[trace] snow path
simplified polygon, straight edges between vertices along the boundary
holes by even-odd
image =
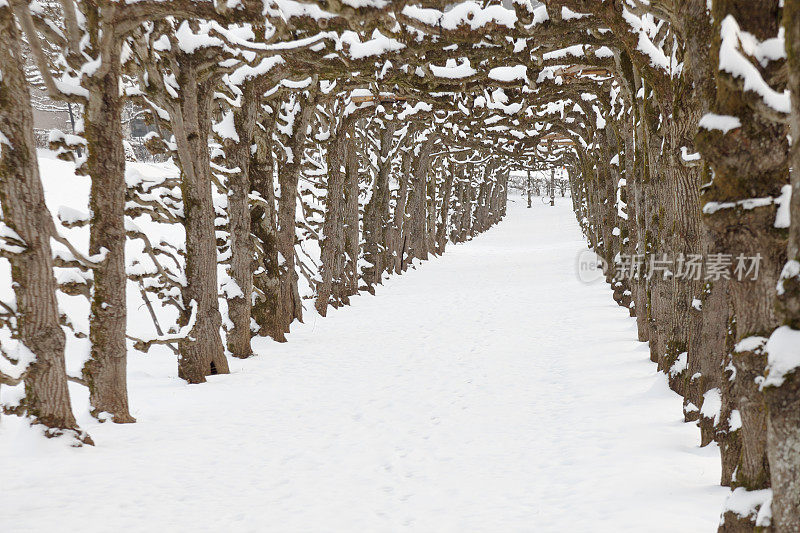
[[[432,532],[563,531],[714,531],[726,490],[718,487],[719,461],[716,447],[698,448],[699,430],[681,422],[681,402],[650,363],[646,345],[636,342],[635,321],[616,305],[604,283],[582,284],[575,275],[576,254],[585,248],[567,198],[554,209],[537,202],[531,211],[512,203],[506,220],[491,230],[379,288],[377,296],[363,295],[323,319],[308,315],[306,325],[295,328],[287,344],[257,341],[258,358],[232,362],[233,376],[213,376],[208,384],[188,386],[175,377],[174,359],[164,354],[132,357],[130,395],[136,425],[116,426],[80,419],[98,444],[95,448],[71,449],[56,441],[43,442],[9,416],[0,425],[0,453],[4,508],[0,513],[0,531],[117,531],[332,531],[355,532],[412,531]],[[143,310],[132,311],[135,320],[147,320]]]

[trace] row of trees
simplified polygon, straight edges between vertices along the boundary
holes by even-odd
[[[574,209],[593,248],[604,258],[615,299],[637,317],[639,339],[650,343],[651,358],[668,376],[671,387],[683,396],[686,421],[698,421],[703,444],[718,443],[722,461],[722,484],[733,488],[721,516],[720,531],[800,530],[800,358],[800,275],[798,251],[800,240],[799,150],[790,142],[800,134],[800,70],[799,57],[800,3],[750,0],[676,1],[664,2],[597,3],[588,1],[558,2],[564,6],[587,14],[619,42],[613,56],[603,59],[584,57],[586,68],[603,68],[605,76],[588,76],[609,86],[593,93],[607,112],[588,132],[565,126],[564,134],[591,147],[575,152],[572,167]],[[686,275],[700,257],[706,260],[701,275]],[[564,78],[569,86],[579,86],[587,76],[579,75]],[[631,261],[645,266],[637,275]],[[587,97],[579,88],[574,99]]]
[[[59,244],[57,261],[91,273],[91,357],[80,379],[90,388],[92,408],[120,422],[130,421],[125,388],[125,242],[139,240],[148,265],[130,272],[143,289],[180,312],[175,329],[155,338],[136,340],[140,350],[158,342],[175,345],[180,375],[192,383],[228,369],[220,327],[225,317],[227,352],[248,357],[253,330],[280,340],[303,311],[297,280],[310,278],[320,314],[419,259],[496,222],[504,213],[507,169],[556,164],[568,168],[575,211],[592,245],[610,266],[635,255],[645,262],[698,255],[761,257],[759,275],[752,279],[623,276],[611,266],[607,274],[617,300],[637,316],[639,335],[684,401],[686,417],[699,423],[704,443],[720,443],[724,484],[733,488],[720,528],[729,532],[773,525],[779,531],[800,530],[800,414],[796,357],[800,324],[800,195],[791,195],[799,151],[788,141],[799,136],[797,0],[681,0],[605,2],[590,0],[417,1],[249,1],[220,3],[184,0],[124,4],[61,0],[55,4],[0,0],[2,84],[0,88],[0,201],[3,207],[4,254],[12,264],[17,302],[8,302],[6,326],[20,342],[1,368],[4,382],[26,381],[26,395],[19,408],[51,428],[76,429],[67,397],[49,236]],[[82,105],[79,135],[52,134],[52,144],[92,180],[91,218],[84,221],[92,235],[85,254],[60,236],[44,206],[32,143],[22,54],[27,45],[53,98]],[[120,111],[127,98],[151,113],[151,149],[171,154],[181,171],[178,180],[143,184],[125,183]],[[127,220],[142,216],[185,227],[185,247],[152,241]],[[302,245],[319,241],[319,262],[306,262]]]
[[[126,361],[129,344],[143,351],[155,344],[169,345],[178,357],[178,375],[190,383],[203,383],[208,375],[228,372],[227,356],[250,357],[252,334],[262,334],[283,342],[293,320],[302,320],[303,306],[297,285],[302,275],[313,288],[317,312],[344,305],[358,290],[372,290],[388,273],[401,272],[414,262],[443,252],[448,241],[460,242],[496,223],[504,215],[506,174],[500,161],[479,156],[479,143],[458,142],[464,132],[451,124],[452,108],[431,114],[431,105],[381,91],[375,81],[380,56],[401,45],[394,39],[350,35],[345,17],[317,18],[298,3],[267,7],[260,3],[217,6],[208,2],[141,2],[131,5],[66,1],[47,4],[1,3],[0,194],[3,210],[3,256],[10,264],[14,301],[3,302],[0,384],[25,386],[20,402],[3,408],[46,427],[48,436],[71,434],[79,443],[92,441],[76,424],[67,387],[69,379],[88,387],[93,416],[119,423],[133,422],[128,403]],[[33,60],[52,100],[74,103],[83,112],[75,134],[52,131],[50,146],[91,180],[90,215],[53,218],[46,206],[33,135],[28,58]],[[181,175],[156,181],[126,178],[122,127],[124,106],[132,103],[147,111],[155,132],[147,140],[152,151],[171,155]],[[83,294],[90,299],[89,334],[91,353],[79,376],[68,376],[65,369],[65,334],[82,335],[59,307],[59,294]],[[126,289],[138,286],[159,334],[150,338],[129,338],[126,326]],[[138,227],[138,221],[181,227],[186,240],[179,246]],[[68,241],[59,227],[89,227],[88,247]],[[159,323],[153,301],[177,311],[175,325]],[[73,270],[68,282],[57,284],[53,268]],[[125,258],[134,241],[139,254]],[[305,254],[316,245],[320,253]]]

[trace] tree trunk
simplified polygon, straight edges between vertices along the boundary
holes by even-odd
[[[392,227],[392,261],[391,270],[398,274],[402,273],[405,268],[405,255],[407,248],[408,228],[406,211],[407,209],[409,183],[411,179],[410,174],[412,159],[411,150],[406,150],[402,152],[401,160],[401,172],[399,177],[398,175],[399,187],[396,197]]]
[[[279,342],[286,342],[284,321],[279,320],[279,309],[281,276],[279,265],[277,207],[276,209],[274,166],[271,140],[274,120],[262,121],[263,128],[257,127],[254,131],[254,143],[256,147],[249,166],[250,185],[253,195],[260,199],[252,205],[250,213],[252,233],[257,244],[259,261],[253,276],[254,286],[257,290],[251,313],[259,328],[259,334],[269,336]]]
[[[337,307],[347,303],[342,281],[345,260],[344,239],[345,183],[347,148],[346,129],[340,124],[337,133],[337,137],[331,141],[327,151],[328,179],[326,186],[325,211],[320,247],[321,251],[320,281],[317,291],[316,310],[324,317],[329,304]]]
[[[435,254],[436,250],[437,202],[437,197],[439,194],[439,184],[441,180],[441,172],[438,170],[431,172],[427,184],[427,188],[425,206],[426,221],[425,238],[425,247],[428,252]],[[431,168],[438,168],[435,160],[431,162]]]
[[[456,183],[456,200],[454,206],[454,212],[452,218],[451,240],[455,243],[462,242],[465,238],[464,226],[465,222],[465,213],[468,209],[467,189],[469,188],[469,180],[466,165],[460,165],[459,174]]]
[[[476,182],[473,178],[474,166],[470,163],[467,167],[467,180],[464,190],[464,198],[462,206],[462,213],[460,239],[462,242],[470,239],[473,234],[473,215],[475,208],[475,197],[474,195]]]
[[[744,92],[741,82],[726,72],[718,71],[714,113],[738,117],[742,126],[726,133],[716,130],[701,130],[697,138],[699,147],[714,172],[714,179],[703,192],[704,220],[715,245],[714,251],[737,257],[755,257],[758,253],[761,260],[757,279],[731,280],[730,289],[736,323],[736,348],[732,354],[732,365],[735,371],[731,392],[741,417],[741,453],[732,485],[750,490],[762,489],[769,486],[770,471],[767,455],[767,406],[755,378],[763,375],[766,362],[762,339],[778,325],[774,314],[775,290],[779,272],[785,260],[786,245],[780,231],[774,227],[775,204],[748,209],[723,207],[751,198],[779,196],[788,171],[788,151],[786,126],[758,113],[754,100],[762,98],[752,92]],[[711,58],[718,65],[721,22],[731,13],[742,28],[761,41],[778,35],[778,0],[721,0],[714,3],[712,14],[714,22]],[[720,530],[736,530],[742,521],[728,511]],[[776,68],[779,64],[773,61],[770,68]]]
[[[110,413],[115,423],[136,422],[129,412],[127,388],[127,371],[126,323],[127,317],[125,251],[126,236],[124,218],[126,188],[125,175],[125,155],[122,128],[122,100],[119,87],[120,67],[117,43],[109,57],[103,59],[111,64],[102,78],[89,78],[90,95],[85,110],[85,134],[88,144],[87,170],[91,178],[90,209],[92,213],[89,252],[93,255],[107,249],[105,259],[94,271],[94,281],[91,302],[90,329],[91,355],[82,370],[89,389],[92,414],[97,417],[102,413]]]
[[[225,139],[226,161],[230,168],[239,170],[228,174],[228,214],[231,253],[229,275],[239,290],[227,293],[228,313],[233,326],[227,337],[228,350],[232,356],[243,359],[252,355],[250,327],[253,285],[254,255],[249,204],[250,182],[249,177],[253,131],[259,107],[259,99],[253,82],[247,82],[243,89],[241,108],[235,111],[235,126],[239,139]]]
[[[431,135],[417,147],[416,164],[414,165],[407,210],[409,217],[408,243],[407,252],[408,261],[415,259],[425,260],[428,256],[426,227],[427,215],[427,185],[430,156],[433,146],[434,139]]]
[[[452,193],[455,170],[452,161],[444,171],[445,175],[444,182],[442,186],[442,199],[439,211],[439,222],[437,226],[436,239],[436,254],[443,254],[445,250],[447,242],[449,223],[449,215],[451,204]]]
[[[388,231],[390,208],[389,176],[391,171],[392,161],[390,156],[394,134],[396,127],[396,121],[389,121],[380,131],[380,147],[378,155],[378,167],[372,189],[371,197],[365,208],[364,217],[364,248],[365,262],[370,266],[364,267],[363,278],[368,290],[372,291],[374,285],[381,283],[383,274],[389,266],[388,239]]]
[[[345,297],[357,294],[359,277],[358,266],[360,253],[359,202],[359,159],[354,127],[351,125],[347,134],[345,153],[343,232],[345,258],[342,283],[342,290]]]
[[[188,324],[194,312],[195,322],[188,336],[179,341],[179,376],[190,383],[203,383],[207,375],[230,373],[220,334],[221,320],[218,303],[217,249],[211,175],[208,146],[210,127],[209,110],[213,94],[211,82],[198,83],[194,67],[187,64],[179,73],[181,87],[197,87],[195,91],[188,90],[183,93],[179,109],[172,113],[173,129],[177,143],[182,175],[181,187],[184,211],[184,225],[186,236],[186,285],[182,291],[184,310],[179,322],[181,326]]]
[[[699,207],[700,167],[687,167],[681,161],[681,147],[693,147],[693,140],[701,113],[698,102],[684,96],[671,111],[675,119],[668,124],[669,167],[668,182],[672,184],[672,200],[669,206],[671,225],[671,237],[670,252],[673,259],[702,253],[701,230],[701,215]],[[702,280],[685,279],[674,276],[672,280],[672,300],[670,336],[667,343],[667,351],[662,365],[668,372],[682,352],[687,354],[687,370],[677,375],[678,379],[671,379],[672,389],[687,398],[691,390],[689,379],[694,373],[700,353],[700,335],[702,324],[700,315],[691,304],[702,297]],[[695,395],[691,398],[696,402],[700,399]],[[685,91],[675,91],[683,96]]]
[[[771,482],[773,491],[772,510],[773,524],[776,531],[800,531],[800,476],[797,469],[800,464],[800,367],[796,367],[774,376],[772,369],[768,374],[768,386],[764,388],[768,413],[767,454],[769,459]],[[786,33],[788,87],[791,93],[791,113],[790,122],[792,141],[790,152],[791,184],[790,222],[787,251],[787,261],[781,274],[777,299],[777,313],[783,325],[772,334],[767,350],[774,344],[780,344],[782,336],[795,353],[800,349],[796,342],[800,334],[800,0],[786,0],[783,7],[783,23]],[[768,353],[770,363],[787,354]]]
[[[0,111],[0,201],[3,212],[3,222],[23,240],[19,253],[8,253],[19,321],[17,334],[20,342],[36,357],[25,374],[25,396],[20,405],[34,423],[46,425],[48,437],[70,432],[80,442],[92,444],[91,439],[79,429],[72,412],[64,359],[65,335],[60,325],[50,240],[53,222],[44,200],[44,193],[40,178],[33,131],[33,117],[25,74],[21,43],[10,8],[6,5],[0,7]]]
[[[278,170],[278,178],[280,189],[280,196],[278,200],[278,246],[280,277],[280,296],[278,306],[278,321],[284,332],[289,332],[290,324],[295,320],[302,321],[302,304],[298,288],[298,275],[295,268],[296,260],[296,215],[298,186],[307,134],[307,127],[314,116],[317,98],[316,90],[312,90],[310,94],[298,96],[298,103],[301,107],[292,130],[292,135],[285,145],[292,158],[280,164]]]
[[[527,208],[532,208],[532,200],[531,195],[532,191],[531,176],[531,172],[529,168],[527,171],[526,187],[527,201]]]

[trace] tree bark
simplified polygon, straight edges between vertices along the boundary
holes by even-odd
[[[20,237],[22,250],[8,253],[17,308],[19,341],[36,357],[24,376],[25,394],[21,407],[34,423],[45,425],[48,437],[70,433],[80,442],[92,444],[91,439],[79,429],[72,412],[64,358],[65,335],[60,326],[50,239],[53,231],[53,221],[46,206],[41,182],[33,132],[33,116],[25,73],[21,42],[11,10],[7,4],[0,7],[0,116],[0,200],[3,212],[3,222]]]
[[[278,322],[285,332],[289,332],[290,324],[295,320],[302,321],[302,302],[300,298],[298,286],[298,275],[296,271],[296,215],[298,186],[307,134],[307,128],[314,116],[317,99],[316,89],[312,89],[310,93],[298,95],[297,104],[301,106],[290,136],[286,143],[286,147],[292,159],[283,161],[278,167],[278,180],[280,188],[280,196],[278,200],[278,247],[280,276],[280,296],[278,306]]]
[[[242,106],[233,113],[238,140],[225,139],[226,160],[229,168],[239,170],[228,174],[228,214],[231,254],[229,272],[231,278],[238,287],[239,292],[228,296],[228,313],[233,326],[227,337],[228,350],[233,357],[246,358],[252,355],[250,326],[252,301],[254,260],[253,239],[251,235],[251,219],[249,206],[251,149],[253,132],[259,107],[259,100],[255,87],[255,82],[251,81],[243,86]]]
[[[742,126],[726,133],[715,130],[701,130],[697,138],[699,148],[714,172],[714,179],[703,192],[704,220],[715,245],[714,251],[736,256],[753,257],[759,254],[761,258],[758,279],[732,280],[730,288],[736,323],[736,348],[730,357],[735,373],[730,392],[741,417],[741,451],[732,485],[750,490],[769,487],[770,472],[767,454],[767,406],[755,378],[764,375],[766,357],[759,339],[773,330],[777,324],[774,312],[775,290],[779,272],[785,260],[786,245],[780,231],[774,227],[775,205],[762,206],[751,209],[716,207],[751,198],[779,196],[788,172],[788,151],[786,126],[775,122],[758,111],[756,94],[744,91],[741,81],[724,71],[718,71],[714,113],[738,117]],[[720,32],[722,20],[733,14],[742,29],[762,41],[778,34],[778,0],[721,0],[714,3],[712,14],[714,22],[711,50],[712,63],[718,64],[721,41]],[[727,512],[720,530],[732,530],[743,527],[740,519]],[[769,69],[777,68],[779,62],[771,62]],[[763,72],[768,80],[771,72]]]
[[[443,184],[441,188],[442,192],[442,200],[439,209],[439,223],[437,224],[436,239],[436,254],[443,254],[445,250],[448,236],[449,220],[449,215],[451,207],[451,203],[453,184],[455,176],[455,171],[454,164],[451,162],[444,171],[445,175]]]
[[[83,369],[83,375],[89,389],[92,414],[97,417],[102,413],[109,413],[116,424],[136,422],[129,412],[127,385],[127,361],[126,328],[127,315],[125,253],[126,234],[124,221],[126,188],[125,175],[125,156],[122,127],[122,101],[119,84],[120,72],[119,43],[113,43],[104,55],[103,62],[108,61],[109,66],[103,77],[89,78],[89,96],[85,109],[85,136],[87,140],[88,156],[86,167],[91,179],[90,208],[92,213],[89,252],[94,255],[107,250],[105,258],[95,270],[91,302],[90,331],[91,350],[90,357]],[[94,43],[95,49],[99,48],[99,43]]]
[[[279,319],[279,311],[281,274],[279,266],[277,209],[275,195],[275,180],[271,138],[275,120],[261,121],[261,126],[254,129],[254,138],[255,150],[252,154],[249,169],[250,184],[253,195],[258,197],[259,201],[254,202],[250,211],[252,233],[257,245],[259,262],[253,274],[253,285],[257,290],[251,313],[259,328],[259,334],[269,336],[279,342],[286,342],[284,321]]]
[[[426,219],[425,230],[425,247],[428,253],[436,254],[437,201],[440,194],[439,187],[441,179],[441,172],[435,158],[431,163],[431,167],[435,169],[429,176],[425,201],[425,215]]]
[[[327,153],[328,177],[326,188],[324,221],[320,246],[321,250],[320,281],[317,290],[316,309],[322,316],[326,316],[328,304],[338,307],[347,303],[347,297],[343,282],[345,263],[345,193],[347,145],[346,125],[340,122],[335,138],[330,142]]]
[[[344,239],[343,248],[345,255],[344,267],[342,279],[342,292],[345,297],[357,294],[359,277],[358,266],[360,252],[359,193],[359,160],[358,147],[355,137],[355,128],[351,125],[347,134],[345,153],[344,200],[343,209],[343,235]]]
[[[411,150],[403,150],[401,158],[401,171],[398,177],[399,187],[396,196],[392,226],[392,246],[391,248],[392,258],[391,270],[398,274],[402,273],[405,268],[405,255],[407,248],[408,228],[406,212],[407,208],[409,183],[411,179],[410,172],[412,161],[412,157]]]
[[[220,334],[221,316],[219,312],[215,215],[212,197],[212,184],[208,145],[210,126],[209,111],[213,95],[213,84],[209,81],[199,82],[194,65],[187,59],[178,75],[180,87],[197,89],[184,91],[179,104],[175,105],[171,117],[182,173],[181,187],[184,212],[183,220],[186,236],[186,285],[182,292],[184,308],[179,322],[181,326],[188,324],[194,312],[195,322],[188,336],[179,341],[179,376],[190,383],[203,383],[208,375],[230,373]]]
[[[396,126],[396,121],[388,121],[380,131],[380,147],[378,155],[378,167],[372,189],[371,197],[365,208],[363,224],[365,262],[369,265],[364,269],[363,278],[368,290],[372,290],[373,286],[381,283],[383,274],[389,266],[388,239],[389,230],[390,200],[389,179],[392,163],[390,156],[392,149],[392,143]]]
[[[413,176],[411,182],[407,209],[409,220],[407,258],[409,262],[414,259],[425,260],[428,256],[426,225],[427,217],[427,191],[428,169],[430,161],[430,156],[435,138],[431,134],[417,147],[416,162],[413,168]]]
[[[769,459],[771,484],[773,491],[772,510],[773,524],[776,531],[800,531],[800,475],[797,470],[800,463],[800,367],[795,367],[765,387],[765,397],[768,410],[767,439],[767,455]],[[789,157],[791,185],[790,222],[787,250],[787,260],[780,278],[776,310],[783,327],[773,332],[772,338],[788,333],[797,336],[800,329],[800,247],[800,0],[786,0],[783,7],[783,24],[786,34],[788,85],[791,95],[791,109],[790,124],[792,140]],[[794,351],[800,350],[795,344]]]

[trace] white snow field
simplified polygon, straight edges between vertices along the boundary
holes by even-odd
[[[450,246],[445,254],[390,280],[373,295],[361,295],[323,320],[308,310],[304,325],[296,325],[286,344],[256,339],[257,358],[231,361],[232,375],[212,376],[206,385],[187,385],[177,378],[174,357],[162,351],[130,356],[130,400],[137,423],[123,426],[93,422],[87,413],[86,392],[74,386],[74,408],[97,445],[75,450],[59,440],[46,441],[13,417],[3,417],[0,432],[3,508],[0,514],[0,532],[57,531],[492,532],[714,531],[727,489],[719,487],[719,461],[716,447],[698,448],[699,432],[693,425],[682,423],[681,402],[648,358],[647,346],[636,341],[635,321],[614,303],[605,283],[582,284],[576,276],[576,256],[585,246],[567,198],[552,208],[537,201],[529,211],[517,197],[505,221],[467,244]],[[144,309],[131,309],[132,320],[147,321]]]

